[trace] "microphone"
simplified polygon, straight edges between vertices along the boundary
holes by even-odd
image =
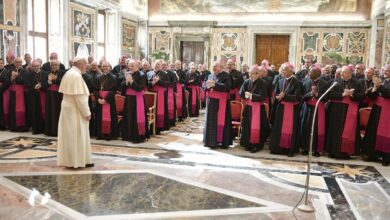
[[[305,185],[305,193],[304,191],[305,199],[305,203],[298,206],[297,208],[302,211],[307,212],[314,212],[314,208],[313,206],[308,204],[308,203],[309,183],[311,162],[312,152],[313,140],[315,123],[317,115],[318,106],[321,100],[339,83],[335,80],[330,87],[325,91],[317,101],[316,105],[315,106],[312,124],[311,131],[310,141],[307,165],[307,173]]]
[[[332,89],[339,83],[336,81],[334,81],[330,87],[326,90],[318,100],[315,107],[315,113],[316,115],[317,107],[319,103],[331,90]],[[315,118],[315,114],[313,119],[314,120]],[[313,132],[313,128],[314,128],[313,126],[312,130]],[[314,127],[314,122],[313,125]]]

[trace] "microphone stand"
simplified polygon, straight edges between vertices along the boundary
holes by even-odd
[[[308,204],[309,187],[310,173],[311,164],[312,152],[313,140],[315,123],[317,115],[318,106],[321,100],[330,92],[332,88],[338,84],[336,80],[331,86],[318,100],[315,106],[312,124],[311,130],[310,141],[307,165],[307,173],[305,185],[305,193],[304,191],[305,197],[305,202],[297,207],[298,210],[305,212],[314,212],[314,208],[312,204]]]

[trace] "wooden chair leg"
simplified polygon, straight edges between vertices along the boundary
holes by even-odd
[[[156,123],[154,120],[153,127],[153,134],[155,137],[156,133]]]

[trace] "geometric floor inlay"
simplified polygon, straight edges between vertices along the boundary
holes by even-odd
[[[264,205],[200,187],[188,184],[168,178],[149,173],[129,173],[103,174],[92,173],[88,174],[70,174],[48,175],[14,176],[6,176],[6,178],[23,186],[31,190],[34,188],[42,194],[49,193],[52,199],[59,203],[87,216],[113,215],[143,213],[169,212],[217,209],[246,208],[253,208],[264,207]]]

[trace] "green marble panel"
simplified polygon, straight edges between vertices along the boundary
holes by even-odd
[[[122,173],[118,174],[86,174],[64,175],[8,176],[7,178],[27,188],[32,189],[34,188],[42,194],[46,192],[50,194],[52,199],[64,205],[88,216],[94,216],[120,214],[151,213],[164,212],[202,210],[256,207],[265,207],[262,205],[228,195],[184,183],[171,179],[147,173]]]

